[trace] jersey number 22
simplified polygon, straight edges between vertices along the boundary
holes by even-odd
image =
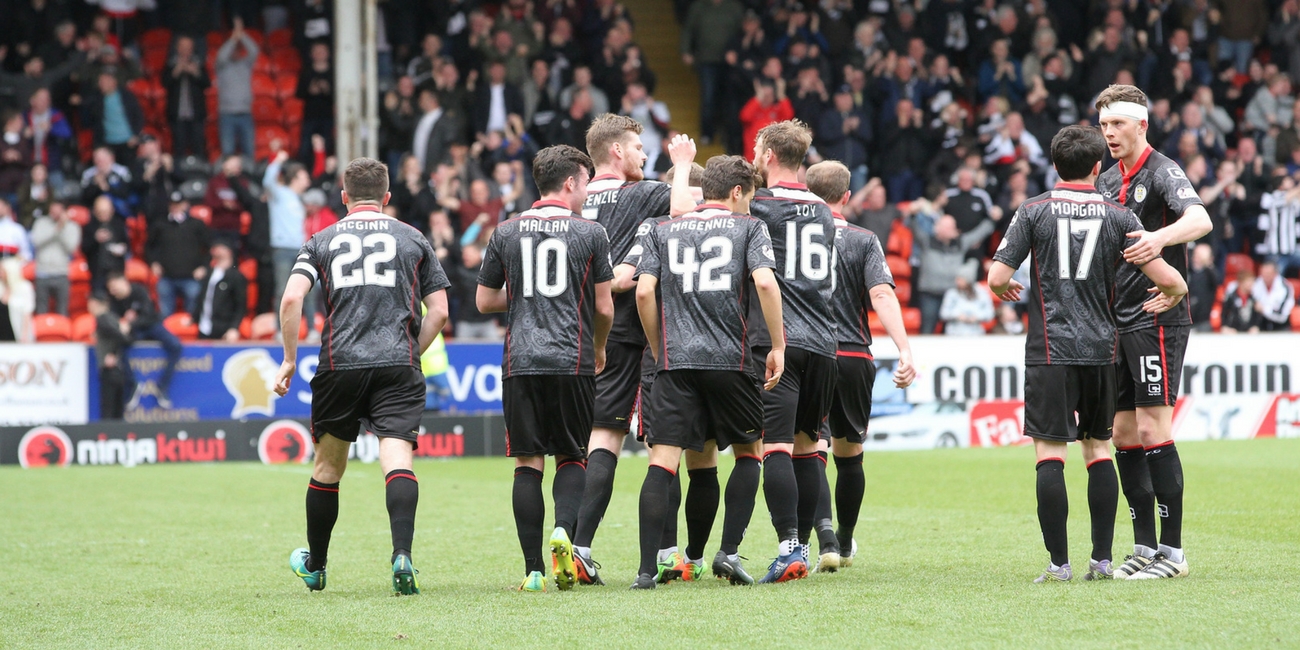
[[[343,233],[335,236],[330,243],[329,250],[334,251],[347,247],[331,262],[331,276],[336,288],[342,288],[369,285],[388,287],[396,287],[396,272],[391,268],[380,271],[378,265],[390,262],[395,258],[397,246],[394,236],[386,233],[370,233],[363,238],[349,233]],[[349,271],[344,270],[362,257],[363,249],[374,249],[366,255],[360,268],[354,268]]]

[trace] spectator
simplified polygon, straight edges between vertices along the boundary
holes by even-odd
[[[12,204],[17,204],[19,188],[27,178],[33,162],[33,148],[31,139],[26,136],[23,116],[19,113],[13,113],[5,116],[3,132],[0,136],[0,196]]]
[[[493,199],[488,181],[481,179],[471,181],[469,188],[469,199],[460,203],[459,210],[459,229],[463,234],[472,223],[479,222],[484,227],[495,226],[498,222],[504,206],[501,198]]]
[[[436,66],[440,63],[440,59],[443,48],[443,40],[439,34],[431,33],[425,35],[421,41],[421,53],[410,60],[407,66],[405,76],[416,86],[432,85]]]
[[[973,269],[967,268],[955,277],[955,286],[945,291],[939,316],[945,323],[944,334],[949,335],[969,336],[985,334],[984,323],[993,319],[995,314],[991,298],[988,292],[979,287],[974,286],[972,279]]]
[[[823,114],[828,109],[830,96],[817,66],[806,63],[796,68],[798,71],[795,77],[795,90],[791,102],[796,118],[810,125],[819,125]]]
[[[29,109],[24,115],[25,125],[30,132],[33,143],[34,162],[45,166],[53,183],[57,186],[62,184],[64,153],[73,146],[74,136],[71,125],[63,112],[51,106],[51,97],[48,89],[39,88],[32,95]]]
[[[663,151],[663,136],[669,127],[670,114],[667,105],[650,96],[644,83],[634,82],[627,85],[627,92],[623,95],[620,114],[631,117],[642,125],[641,139],[647,159],[645,163],[645,167],[648,179],[657,177],[657,173],[653,171],[656,163]]]
[[[887,203],[885,187],[879,178],[871,178],[860,191],[856,192],[851,203],[858,203],[861,207],[853,219],[854,223],[875,233],[881,244],[882,248],[888,249],[889,236],[895,221],[902,218],[902,214],[896,204]]]
[[[455,267],[454,261],[461,259],[459,240],[456,236],[447,212],[439,207],[429,213],[429,235],[431,244],[440,263],[444,269],[450,269]]]
[[[488,63],[486,81],[476,91],[473,108],[473,127],[476,135],[484,135],[493,131],[505,131],[510,114],[522,116],[524,112],[523,97],[518,88],[506,81],[506,69],[504,63],[497,61]]]
[[[160,317],[165,319],[176,311],[176,298],[182,298],[184,312],[193,312],[200,283],[207,274],[209,234],[206,224],[189,216],[189,205],[180,192],[172,192],[165,217],[152,219],[147,237],[146,258],[157,281],[156,288],[159,304]]]
[[[18,190],[18,221],[25,228],[30,229],[36,218],[41,215],[49,212],[54,193],[54,189],[47,175],[46,168],[43,164],[35,164],[31,169],[29,177]]]
[[[920,174],[930,160],[930,135],[922,126],[923,110],[915,107],[911,99],[900,99],[895,106],[895,120],[884,124],[879,138],[880,161],[879,168],[887,186],[889,198],[894,202],[909,201],[921,196],[924,186],[924,179]]]
[[[1292,118],[1289,126],[1280,132],[1277,139],[1275,158],[1276,163],[1282,165],[1296,165],[1295,151],[1300,150],[1300,101],[1292,102]]]
[[[745,11],[744,6],[737,0],[699,0],[691,6],[683,25],[680,40],[680,49],[684,63],[695,68],[700,84],[700,143],[706,145],[711,144],[715,134],[715,128],[718,117],[716,110],[721,101],[720,93],[726,74],[725,54],[732,38],[739,31]],[[752,156],[753,138],[746,138],[745,157]]]
[[[112,271],[107,276],[108,302],[109,309],[127,329],[131,341],[152,340],[161,344],[166,356],[166,361],[157,384],[156,402],[161,409],[171,409],[170,392],[176,366],[183,352],[181,344],[175,336],[165,328],[146,287],[129,282],[120,271]],[[141,385],[137,385],[125,409],[131,411],[138,407],[143,396]]]
[[[523,163],[519,161],[508,162],[500,161],[494,166],[492,175],[493,195],[501,200],[503,207],[503,219],[512,217],[520,212],[532,202],[521,199],[525,190],[525,184]]]
[[[95,347],[100,386],[100,420],[122,420],[127,397],[135,392],[134,380],[126,359],[126,353],[130,345],[130,328],[109,310],[107,294],[95,293],[87,299],[87,310],[96,320]]]
[[[279,305],[283,290],[305,238],[304,224],[305,210],[301,196],[310,187],[311,179],[306,169],[299,163],[284,164],[289,160],[289,153],[281,149],[267,167],[262,183],[268,194],[268,208],[275,288],[274,305]],[[308,323],[309,329],[314,324]]]
[[[1252,285],[1251,292],[1255,307],[1261,317],[1259,324],[1260,331],[1269,332],[1290,331],[1290,317],[1295,304],[1295,296],[1292,286],[1279,273],[1277,263],[1270,261],[1265,261],[1259,265],[1259,276]]]
[[[741,110],[739,117],[743,130],[743,137],[745,145],[744,156],[750,158],[754,157],[757,134],[762,128],[777,122],[794,119],[793,107],[785,95],[785,82],[779,79],[775,82],[764,81],[756,82],[755,95]]]
[[[242,159],[237,153],[225,157],[217,174],[209,180],[204,201],[211,211],[209,225],[210,233],[214,240],[224,240],[237,250],[242,236],[241,222],[243,213],[249,210],[249,204],[243,199],[248,198],[247,181],[242,169]]]
[[[579,65],[574,69],[573,82],[562,90],[559,97],[559,104],[562,109],[567,111],[571,106],[576,95],[585,90],[591,103],[591,112],[593,116],[608,113],[610,109],[610,102],[605,92],[592,84],[592,76],[591,69],[585,65]]]
[[[131,173],[126,167],[117,163],[113,150],[106,147],[95,148],[92,157],[92,165],[83,172],[81,179],[82,192],[81,199],[82,204],[91,204],[101,197],[107,197],[116,214],[124,218],[133,214],[130,189]]]
[[[578,89],[572,97],[572,102],[561,116],[553,122],[546,137],[546,145],[566,144],[577,148],[582,151],[586,151],[585,136],[594,119],[595,115],[592,106],[592,96],[588,89]]]
[[[972,231],[989,219],[1000,220],[1001,214],[986,191],[975,184],[976,176],[971,169],[964,167],[958,170],[956,186],[946,190],[946,213],[954,217],[959,232],[964,234]]]
[[[961,273],[970,273],[972,277],[977,264],[975,260],[966,260],[967,253],[975,248],[993,232],[994,225],[991,220],[986,219],[969,232],[962,234],[957,227],[956,220],[951,215],[945,214],[935,221],[932,234],[919,225],[919,220],[913,217],[914,242],[919,249],[920,265],[920,279],[916,286],[920,301],[923,334],[932,334],[940,317],[946,294],[956,283],[957,276]]]
[[[215,65],[221,149],[223,155],[231,155],[238,149],[243,155],[254,156],[254,125],[251,112],[253,100],[252,83],[253,68],[260,51],[256,42],[245,33],[242,19],[237,16],[233,20],[233,29],[229,38],[218,50]]]
[[[1048,161],[1040,142],[1032,133],[1026,130],[1022,115],[1017,112],[1011,112],[1006,115],[1004,124],[993,136],[985,149],[984,161],[1002,182],[1016,171],[1039,177],[1046,168]]]
[[[1205,110],[1203,106],[1194,102],[1189,102],[1183,106],[1180,114],[1181,118],[1181,126],[1173,130],[1164,145],[1163,150],[1167,155],[1172,155],[1177,150],[1179,139],[1189,133],[1196,145],[1198,151],[1213,163],[1223,159],[1225,155],[1225,148],[1223,139],[1215,129],[1205,123]]]
[[[1300,4],[1295,0],[1283,0],[1278,7],[1277,14],[1268,29],[1268,40],[1272,50],[1272,60],[1284,65],[1294,84],[1300,83]]]
[[[458,305],[455,322],[455,335],[457,339],[472,340],[499,340],[501,337],[495,317],[491,314],[482,314],[477,308],[474,295],[477,287],[477,277],[482,264],[482,252],[478,245],[468,245],[462,249],[460,262],[452,266],[453,273],[450,278]]]
[[[405,152],[412,147],[412,140],[417,122],[421,115],[415,90],[415,85],[410,76],[399,77],[395,87],[384,94],[384,104],[380,114],[381,132],[381,149],[389,166],[397,169],[397,164]]]
[[[452,118],[446,115],[441,107],[439,97],[433,90],[421,90],[419,96],[419,107],[422,114],[413,132],[412,150],[421,168],[427,173],[446,160],[450,146],[457,138],[455,125]]]
[[[1255,45],[1260,42],[1269,24],[1269,15],[1268,2],[1264,0],[1212,0],[1211,21],[1217,22],[1219,38],[1218,59],[1222,61],[1232,61],[1238,73],[1245,73],[1249,62],[1253,56]]]
[[[300,75],[296,94],[303,102],[300,151],[299,156],[305,160],[310,159],[312,150],[311,137],[316,134],[327,139],[327,147],[332,149],[334,134],[334,72],[329,44],[322,42],[316,42],[311,45],[309,66]]]
[[[1238,271],[1236,281],[1229,284],[1226,289],[1221,310],[1221,333],[1232,334],[1243,332],[1253,334],[1258,333],[1263,320],[1262,307],[1257,306],[1253,293],[1255,274],[1246,268]]]
[[[112,201],[106,194],[95,199],[92,208],[92,218],[83,229],[81,240],[81,250],[90,270],[92,291],[103,291],[106,287],[106,281],[109,274],[115,272],[121,273],[125,267],[125,259],[129,249],[129,239],[123,220],[115,218],[115,213]]]
[[[1085,79],[1085,96],[1094,97],[1115,80],[1122,69],[1133,67],[1136,62],[1136,55],[1130,46],[1123,42],[1121,26],[1109,25],[1102,30],[1102,38],[1090,50],[1085,59],[1084,65],[1087,71]]]
[[[1261,140],[1261,148],[1266,159],[1275,159],[1276,137],[1282,130],[1290,126],[1294,100],[1290,80],[1287,76],[1276,73],[1268,80],[1268,84],[1256,91],[1246,108],[1244,130],[1249,134],[1252,129],[1257,140]]]
[[[144,116],[143,111],[134,93],[120,91],[119,81],[112,69],[105,69],[98,76],[98,92],[86,98],[84,123],[93,131],[93,141],[96,147],[109,147],[117,160],[128,161],[133,159],[140,132],[144,127]]]
[[[31,230],[31,239],[35,254],[35,283],[36,313],[56,313],[69,316],[68,308],[70,285],[68,276],[69,266],[80,245],[81,239],[81,228],[70,220],[62,203],[56,202],[51,204],[49,214],[38,217]],[[54,302],[54,308],[50,309],[51,298]]]
[[[1014,305],[1010,303],[1002,303],[997,309],[997,321],[990,332],[991,334],[1000,335],[1020,335],[1025,333],[1025,325],[1022,319],[1016,310]],[[948,333],[947,328],[944,333]]]
[[[210,251],[211,264],[209,270],[199,282],[198,300],[194,301],[194,307],[191,313],[194,321],[198,325],[199,337],[206,340],[222,340],[235,343],[240,337],[239,329],[245,314],[247,302],[247,281],[234,265],[234,252],[227,242],[218,240],[212,244]]]
[[[468,124],[468,112],[471,107],[471,101],[470,89],[460,82],[458,67],[450,61],[444,61],[438,69],[438,73],[435,79],[434,89],[445,112],[454,119],[459,128]],[[476,74],[472,74],[470,80],[476,79]]]
[[[151,221],[156,217],[164,216],[168,207],[168,201],[173,191],[179,187],[181,179],[174,174],[174,161],[170,153],[164,153],[160,144],[154,136],[146,134],[141,137],[136,159],[132,167],[132,195],[140,198],[139,207]]]
[[[1262,240],[1256,247],[1256,252],[1279,265],[1280,273],[1284,274],[1294,266],[1300,266],[1300,199],[1300,186],[1289,176],[1279,175],[1277,182],[1277,189],[1261,196],[1259,206],[1262,212],[1259,214],[1257,226],[1262,233]]]
[[[978,73],[978,89],[981,100],[986,100],[990,97],[999,96],[1006,98],[1012,105],[1018,105],[1023,101],[1026,91],[1026,86],[1022,74],[1020,61],[1010,55],[1010,42],[1004,38],[994,41],[990,49],[990,57],[981,64]]]
[[[846,84],[840,87],[834,95],[832,107],[825,112],[818,122],[822,141],[820,152],[825,158],[838,160],[846,165],[851,173],[850,191],[856,192],[866,184],[868,176],[868,157],[873,137],[870,117],[861,109],[854,106],[851,87]]]
[[[7,200],[0,198],[0,260],[8,260],[15,259],[24,263],[33,259],[32,246],[28,231],[16,221],[12,206]]]
[[[206,91],[210,83],[203,60],[194,52],[194,41],[191,37],[182,35],[175,40],[175,52],[161,76],[167,95],[167,116],[172,135],[172,154],[178,158],[191,155],[207,160],[205,125],[207,113]]]
[[[531,130],[534,126],[544,127],[554,119],[559,106],[557,94],[551,81],[551,67],[545,58],[534,58],[530,66],[530,78],[520,88],[524,103],[523,119],[526,126]]]
[[[1198,244],[1193,251],[1191,268],[1187,277],[1189,305],[1193,327],[1197,332],[1211,332],[1210,315],[1216,300],[1216,293],[1220,285],[1218,272],[1214,265],[1214,255],[1212,247],[1208,244]]]
[[[528,76],[527,59],[530,49],[528,45],[521,44],[517,50],[514,37],[509,30],[498,28],[492,30],[490,38],[484,44],[481,53],[489,66],[496,63],[503,64],[505,73],[504,80],[508,83],[516,86],[522,83]]]
[[[48,70],[40,55],[29,58],[22,65],[22,74],[9,73],[7,64],[4,70],[0,70],[0,86],[11,89],[11,108],[17,108],[27,104],[30,98],[39,88],[48,88],[62,82],[85,62],[85,57],[78,53],[66,61]],[[8,58],[8,47],[0,48],[0,63],[5,63]]]

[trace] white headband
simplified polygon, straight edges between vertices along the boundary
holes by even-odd
[[[1113,102],[1101,108],[1099,118],[1105,118],[1111,115],[1133,119],[1139,121],[1144,121],[1148,120],[1148,108],[1133,102],[1119,101],[1121,102]]]

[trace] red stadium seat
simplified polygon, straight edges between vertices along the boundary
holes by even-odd
[[[282,112],[282,121],[286,126],[301,123],[303,114],[303,101],[295,96],[290,96],[281,98]]]
[[[70,282],[74,284],[84,282],[89,282],[91,278],[88,264],[83,258],[69,263],[68,270],[68,277]]]
[[[83,163],[89,163],[92,158],[94,143],[94,136],[92,131],[87,128],[83,128],[77,131],[77,136],[79,156]]]
[[[240,322],[239,330],[240,338],[246,340],[251,339],[251,328],[253,317],[247,316]]]
[[[22,267],[23,277],[29,282],[35,282],[35,262],[28,262]]]
[[[893,222],[889,236],[888,248],[886,252],[906,259],[910,259],[913,245],[913,234],[911,230],[904,225],[898,220]]]
[[[905,278],[903,279],[896,279],[895,294],[901,306],[905,307],[909,305],[912,295],[912,287],[910,281]]]
[[[127,260],[125,266],[125,276],[127,280],[133,283],[146,284],[151,287],[157,281],[149,267],[150,266],[136,256]]]
[[[275,93],[278,98],[283,99],[296,96],[298,82],[296,73],[292,75],[286,73],[282,73],[276,78],[275,85]]]
[[[902,310],[902,314],[905,328],[908,334],[919,334],[921,327],[921,314],[919,309],[905,306]]]
[[[293,35],[292,30],[286,29],[278,29],[267,33],[265,41],[266,47],[271,50],[292,47]]]
[[[165,328],[173,334],[183,341],[195,341],[198,337],[198,326],[193,320],[190,314],[183,312],[177,312],[167,317],[163,322]]]
[[[284,117],[281,105],[275,98],[263,95],[256,95],[252,107],[252,115],[257,125],[279,125],[283,122]]]
[[[275,66],[271,58],[263,54],[264,55],[259,55],[254,64],[254,74],[273,76],[275,75]]]
[[[211,216],[212,212],[209,206],[202,204],[196,204],[191,206],[190,211],[190,216],[202,222],[206,225],[210,225]]]
[[[256,283],[257,279],[257,272],[258,264],[257,260],[249,258],[251,259],[245,259],[239,263],[238,268],[241,273],[250,285]]]
[[[251,224],[252,218],[250,212],[242,212],[240,216],[240,235],[248,235],[251,229]]]
[[[877,313],[873,311],[868,313],[868,324],[870,331],[873,336],[882,336],[886,334],[886,331]]]
[[[1225,264],[1225,280],[1236,280],[1238,273],[1242,270],[1250,270],[1253,274],[1256,270],[1254,261],[1249,255],[1241,253],[1228,253]]]
[[[273,338],[278,328],[277,315],[273,313],[265,313],[253,317],[250,327],[250,333],[248,337],[251,340],[267,340]]]
[[[142,48],[147,50],[154,49],[159,49],[166,50],[170,48],[172,37],[171,30],[162,27],[150,29],[141,34],[139,41]]]
[[[209,31],[206,36],[206,40],[209,52],[211,56],[215,57],[215,53],[229,37],[230,32],[222,30],[216,30],[214,31]]]
[[[72,339],[71,323],[68,318],[59,314],[48,313],[32,316],[32,322],[34,337],[37,342],[64,342]]]
[[[265,73],[254,73],[252,80],[252,89],[255,96],[265,96],[274,98],[278,96],[278,87],[274,78]]]
[[[81,226],[84,226],[89,223],[91,216],[88,208],[81,205],[72,204],[66,207],[66,212],[71,220]]]
[[[1290,320],[1291,328],[1294,331],[1300,331],[1300,307],[1293,308]]]
[[[71,340],[79,342],[90,343],[94,343],[97,325],[95,316],[87,313],[83,313],[72,319],[71,330]]]
[[[912,269],[907,258],[897,255],[886,255],[886,261],[891,273],[896,280],[910,278],[912,274]]]

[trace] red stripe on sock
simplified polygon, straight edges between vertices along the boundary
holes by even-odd
[[[765,461],[767,457],[768,457],[774,454],[784,454],[793,458],[790,452],[782,450],[774,450],[763,453],[763,460]]]
[[[562,462],[557,465],[557,470],[570,464],[577,464],[585,468],[587,464],[585,460],[569,459]]]
[[[745,458],[753,459],[753,460],[761,462],[763,460],[759,456],[755,455],[743,454],[738,454],[734,457],[738,460]]]
[[[1124,447],[1117,447],[1117,451],[1134,451],[1143,450],[1143,446],[1139,445],[1134,446]]]
[[[654,463],[650,463],[650,467],[657,467],[662,469],[675,476],[677,475],[677,471],[675,469],[671,469],[667,467]]]
[[[1096,459],[1088,463],[1085,467],[1090,468],[1094,465],[1104,462],[1109,462],[1113,459],[1109,458],[1099,458],[1101,459]]]
[[[798,454],[792,455],[792,459],[804,459],[816,457],[820,457],[818,453],[814,452],[810,454]]]
[[[313,489],[321,491],[339,493],[339,488],[332,488],[324,487],[309,483],[309,489]]]
[[[1167,446],[1174,444],[1174,440],[1170,440],[1159,444],[1148,447],[1145,447],[1145,450],[1149,450]]]
[[[416,476],[412,473],[402,473],[398,474],[392,474],[386,478],[386,485],[392,481],[399,478],[405,478],[418,483]]]
[[[1066,459],[1058,457],[1048,457],[1038,461],[1037,464],[1040,464],[1045,462],[1056,461],[1060,462],[1064,465]]]

